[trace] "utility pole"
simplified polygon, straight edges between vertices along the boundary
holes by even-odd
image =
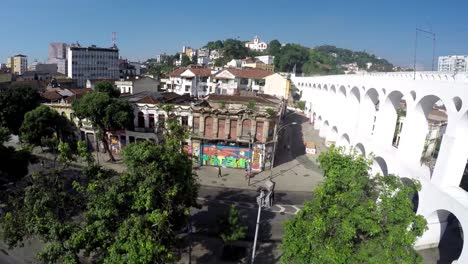
[[[254,238],[254,242],[252,250],[251,262],[249,263],[253,264],[255,259],[256,248],[258,235],[262,207],[269,208],[273,205],[273,199],[272,201],[275,184],[275,183],[269,180],[265,183],[266,188],[261,188],[259,196],[257,196],[258,211],[256,225],[255,233]]]
[[[426,30],[421,29],[416,27],[415,32],[415,38],[414,57],[413,65],[414,69],[414,79],[416,79],[416,65],[417,57],[418,37],[418,32],[425,34],[427,36],[433,37],[432,38],[432,60],[431,71],[434,71],[435,61],[435,51],[436,39],[436,35],[434,32]]]

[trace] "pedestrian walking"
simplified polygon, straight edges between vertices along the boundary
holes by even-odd
[[[221,178],[222,177],[221,170],[221,166],[218,166],[218,178]]]
[[[249,171],[247,167],[245,169],[245,179],[248,180],[249,178]]]

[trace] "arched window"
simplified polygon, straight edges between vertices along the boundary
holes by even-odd
[[[242,131],[241,133],[242,137],[250,137],[251,127],[251,120],[249,119],[245,119],[244,121],[243,119],[242,126]]]
[[[204,135],[206,137],[212,137],[213,133],[213,118],[211,117],[207,117],[205,118]]]
[[[138,112],[138,127],[143,128],[145,127],[145,120],[143,112]]]

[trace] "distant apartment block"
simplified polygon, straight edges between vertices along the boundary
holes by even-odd
[[[440,56],[438,59],[438,71],[445,72],[468,72],[468,56],[466,55],[451,55],[447,56]]]
[[[82,47],[78,44],[67,47],[68,65],[68,77],[71,78],[76,79],[78,87],[84,87],[89,79],[91,81],[102,80],[115,80],[119,79],[119,51],[116,46],[109,48],[101,48],[94,45],[87,47]]]
[[[27,56],[19,54],[12,57],[9,57],[7,60],[7,68],[10,68],[12,72],[12,73],[20,75],[27,71]]]
[[[66,43],[56,42],[54,43],[50,43],[49,46],[49,50],[48,63],[51,64],[57,64],[57,72],[67,75],[67,49],[68,45]]]

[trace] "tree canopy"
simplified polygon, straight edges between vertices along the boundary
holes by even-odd
[[[81,119],[88,119],[98,131],[98,138],[102,141],[106,151],[108,152],[110,160],[115,162],[115,160],[109,148],[106,132],[108,132],[131,127],[133,123],[133,108],[129,103],[116,97],[119,92],[114,92],[110,89],[106,88],[99,88],[97,84],[95,90],[87,94],[80,99],[73,102],[72,107],[77,117]]]
[[[286,230],[282,246],[283,254],[281,259],[283,263],[421,263],[421,258],[413,248],[416,238],[422,235],[426,227],[426,222],[423,217],[414,213],[412,201],[408,198],[420,189],[420,185],[416,182],[412,185],[404,184],[400,178],[394,175],[385,176],[377,175],[370,177],[369,172],[371,161],[362,156],[345,153],[341,150],[333,147],[319,156],[319,162],[325,173],[324,182],[314,190],[312,200],[305,203],[304,207],[295,218],[285,224]]]
[[[0,93],[0,126],[2,126],[9,129],[12,134],[18,135],[25,113],[26,113],[36,108],[39,104],[39,96],[37,90],[33,88],[26,86],[12,86],[7,89],[1,92]]]
[[[268,55],[275,56],[279,54],[281,48],[281,44],[277,39],[273,39],[275,40],[270,41],[268,45],[267,52],[266,52]]]
[[[178,123],[174,122],[169,125],[162,143],[158,145],[148,142],[127,145],[123,152],[123,160],[128,170],[118,175],[114,172],[105,170],[95,165],[93,159],[86,152],[85,144],[78,142],[78,151],[81,157],[87,161],[88,165],[81,176],[72,176],[62,169],[49,172],[36,173],[24,183],[26,187],[14,192],[8,200],[6,215],[0,219],[5,241],[9,246],[20,246],[26,238],[39,237],[45,244],[39,253],[39,259],[46,263],[79,263],[79,256],[88,257],[90,261],[100,263],[171,263],[177,259],[174,251],[177,244],[177,235],[187,222],[191,206],[197,206],[198,184],[192,170],[192,164],[187,154],[182,151],[182,142],[188,132]]]
[[[10,133],[8,129],[0,127],[0,184],[0,193],[2,194],[3,187],[2,185],[13,181],[17,181],[28,174],[28,166],[32,157],[29,150],[23,149],[19,150],[15,150],[15,148],[11,147],[4,146],[4,143],[8,141],[10,137]]]
[[[72,125],[67,118],[56,111],[45,105],[41,105],[35,109],[25,114],[24,120],[20,128],[20,135],[21,139],[30,144],[37,146],[50,146],[49,142],[55,138],[60,141],[68,140],[73,133]]]

